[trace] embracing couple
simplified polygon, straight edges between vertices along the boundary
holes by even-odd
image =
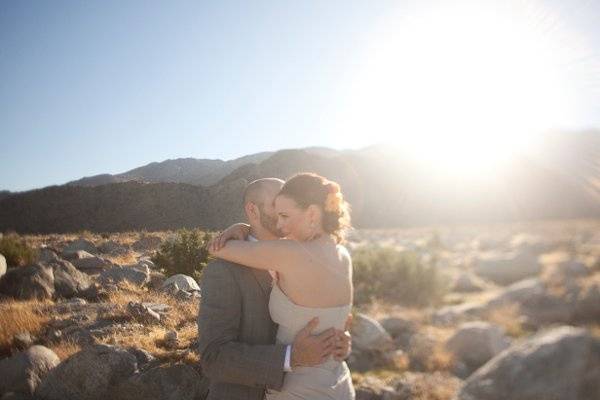
[[[210,380],[208,399],[355,399],[355,394],[349,370],[343,359],[351,352],[348,328],[353,298],[352,265],[349,253],[340,243],[345,229],[349,227],[349,209],[338,184],[315,174],[301,172],[285,182],[274,178],[261,179],[248,184],[244,194],[244,208],[249,224],[235,224],[216,237],[209,245],[209,251],[217,258],[204,269],[202,280],[202,297],[198,319],[200,355],[203,372]]]

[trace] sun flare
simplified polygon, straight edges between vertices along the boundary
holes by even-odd
[[[442,168],[464,172],[474,168],[492,167],[513,153],[525,149],[538,133],[567,124],[572,117],[572,85],[564,71],[578,50],[577,40],[549,13],[532,1],[493,1],[439,2],[411,13],[389,17],[377,32],[365,60],[349,79],[348,91],[335,128],[346,137],[373,139],[406,147],[416,155],[437,164]]]

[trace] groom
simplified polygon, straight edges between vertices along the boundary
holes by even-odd
[[[313,366],[321,363],[324,358],[332,354],[339,359],[346,357],[350,350],[349,335],[332,328],[318,335],[310,335],[319,322],[315,319],[299,332],[292,345],[275,344],[277,326],[271,319],[268,306],[270,292],[273,278],[268,271],[262,271],[218,259],[208,264],[204,269],[201,283],[202,295],[198,318],[200,363],[204,374],[211,380],[207,399],[261,400],[268,389],[281,390],[284,374],[299,366]],[[284,182],[274,178],[258,179],[248,185],[244,194],[244,209],[251,228],[250,240],[276,240],[280,235],[276,227],[277,219],[273,203]]]

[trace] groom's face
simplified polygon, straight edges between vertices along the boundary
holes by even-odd
[[[262,203],[257,205],[260,212],[260,222],[261,226],[277,237],[283,237],[282,233],[277,227],[278,218],[275,209],[274,204],[274,200],[278,193],[280,188],[274,187],[270,188],[265,188],[265,190]]]

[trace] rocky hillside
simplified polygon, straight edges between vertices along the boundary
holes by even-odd
[[[214,184],[236,168],[246,164],[259,162],[269,157],[273,153],[267,152],[263,152],[228,161],[205,159],[184,158],[151,163],[120,174],[113,175],[109,174],[102,174],[90,177],[86,177],[75,181],[68,182],[67,185],[78,186],[97,186],[106,184],[133,181],[154,183],[163,182],[170,182],[185,183],[204,186]]]
[[[66,232],[86,229],[94,231],[117,231],[141,229],[158,230],[195,226],[209,229],[222,228],[242,218],[240,198],[246,183],[256,178],[272,176],[286,178],[299,171],[314,171],[341,183],[344,193],[352,206],[355,225],[361,227],[395,227],[455,223],[482,223],[557,218],[583,218],[600,216],[600,132],[552,142],[536,154],[516,156],[488,177],[469,178],[449,176],[419,159],[401,154],[399,149],[377,146],[355,151],[338,151],[323,149],[285,150],[266,155],[255,155],[243,161],[227,162],[230,167],[239,165],[213,184],[204,186],[187,183],[155,182],[175,178],[197,182],[203,179],[215,180],[217,176],[211,169],[201,178],[193,168],[176,169],[187,163],[198,165],[203,160],[169,161],[137,169],[140,179],[94,186],[78,186],[71,184],[12,194],[0,200],[0,231],[12,230],[29,233]],[[125,179],[124,175],[101,178],[107,182],[117,179]]]

